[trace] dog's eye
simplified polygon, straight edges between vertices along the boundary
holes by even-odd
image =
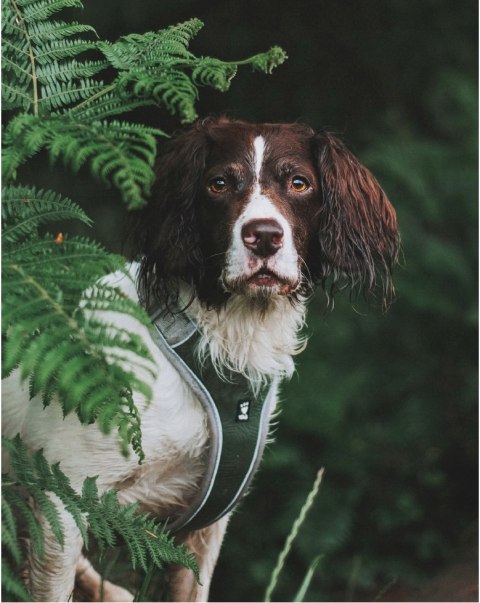
[[[226,180],[222,177],[215,177],[209,181],[208,186],[209,190],[214,193],[221,193],[225,191],[227,187]]]
[[[308,180],[305,178],[301,176],[294,176],[291,180],[290,187],[296,192],[303,192],[310,188],[310,184]]]

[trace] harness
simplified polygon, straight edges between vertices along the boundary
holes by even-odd
[[[260,463],[267,436],[270,409],[274,401],[276,385],[274,379],[255,394],[247,378],[237,373],[230,372],[225,380],[219,377],[210,359],[200,366],[194,352],[201,335],[197,326],[183,311],[172,313],[160,307],[149,315],[152,322],[150,332],[154,342],[180,374],[202,406],[207,418],[209,434],[209,445],[207,453],[206,470],[193,500],[186,510],[169,521],[168,527],[171,532],[177,532],[184,529],[197,530],[214,523],[230,511],[244,496]]]

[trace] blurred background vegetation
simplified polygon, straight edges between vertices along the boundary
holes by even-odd
[[[95,27],[103,39],[160,28],[196,16],[206,23],[193,45],[195,53],[230,59],[245,57],[279,43],[289,54],[289,61],[269,76],[241,71],[227,95],[205,90],[199,102],[199,115],[224,113],[253,121],[299,121],[336,131],[377,177],[396,208],[402,232],[404,258],[395,278],[399,299],[385,316],[338,296],[334,313],[326,313],[322,294],[311,304],[308,329],[312,336],[306,352],[298,359],[298,373],[284,389],[284,402],[274,444],[268,449],[254,489],[233,518],[211,592],[212,601],[260,601],[282,544],[320,466],[326,469],[321,492],[294,548],[274,599],[291,600],[314,556],[323,555],[307,600],[475,600],[477,556],[477,190],[477,4],[472,0],[455,3],[448,0],[364,0],[357,2],[286,0],[135,0],[85,0],[85,13],[74,17]],[[35,181],[73,196],[95,220],[95,236],[113,250],[121,250],[124,211],[113,193],[85,178],[37,170]],[[471,572],[436,599],[428,586],[437,575],[446,576],[463,562]],[[180,125],[164,112],[149,112],[136,117],[172,133]]]

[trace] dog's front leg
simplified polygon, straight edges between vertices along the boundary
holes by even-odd
[[[168,571],[168,579],[171,601],[178,602],[204,602],[208,600],[210,584],[230,515],[227,515],[207,528],[191,532],[181,539],[191,552],[195,554],[199,566],[200,584],[196,580],[192,571],[180,566],[171,566]]]
[[[49,524],[36,506],[32,504],[34,512],[43,529],[44,541],[44,555],[39,555],[32,542],[29,543],[28,556],[29,564],[27,582],[33,601],[67,602],[71,600],[74,585],[76,566],[81,553],[83,542],[80,532],[71,514],[67,512],[59,499],[54,494],[49,494],[60,514],[64,538],[63,547],[58,541],[52,532]]]

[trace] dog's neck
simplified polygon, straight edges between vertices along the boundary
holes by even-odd
[[[227,371],[239,372],[248,378],[255,390],[272,377],[291,377],[294,371],[293,355],[300,353],[306,345],[306,337],[300,334],[305,321],[306,303],[303,299],[294,302],[286,297],[278,296],[272,298],[267,307],[241,295],[232,295],[221,309],[208,309],[196,298],[188,307],[187,312],[199,327],[202,334],[197,349],[198,356],[201,362],[209,356],[219,376],[226,377]]]

